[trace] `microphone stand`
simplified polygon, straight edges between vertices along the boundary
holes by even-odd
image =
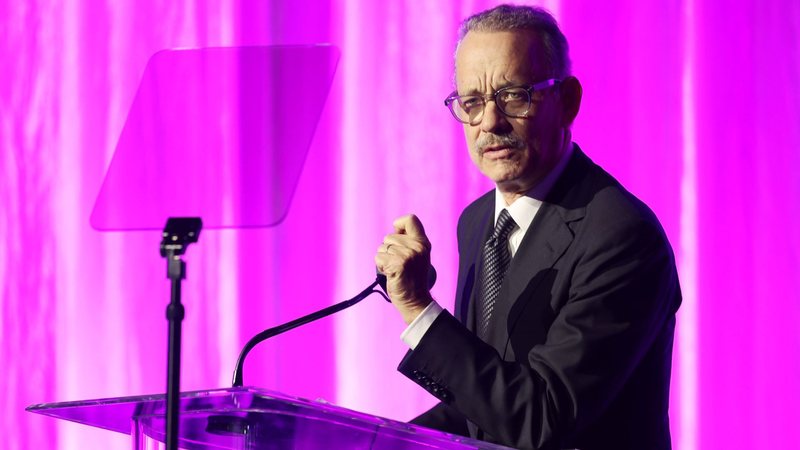
[[[388,303],[390,300],[384,293],[374,288],[380,284],[385,291],[386,277],[379,273],[376,280],[361,292],[351,299],[338,303],[302,317],[272,328],[270,328],[256,335],[247,342],[243,348],[238,358],[236,367],[233,376],[233,387],[243,387],[243,369],[244,361],[247,355],[256,345],[265,340],[303,325],[317,320],[355,305],[373,293],[379,293]]]

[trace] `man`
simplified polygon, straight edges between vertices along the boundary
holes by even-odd
[[[387,289],[393,303],[409,326],[402,336],[411,349],[398,368],[442,401],[413,422],[518,448],[643,449],[670,449],[668,398],[675,313],[681,301],[673,254],[659,223],[650,210],[589,159],[571,139],[570,127],[580,107],[582,87],[570,73],[567,43],[553,18],[541,8],[501,6],[470,17],[462,26],[455,67],[457,90],[445,101],[456,119],[463,122],[470,155],[479,170],[497,186],[465,209],[458,223],[459,271],[454,318],[431,298],[427,284],[431,246],[417,217],[406,216],[394,221],[395,233],[386,236],[375,258],[378,268],[388,276]]]

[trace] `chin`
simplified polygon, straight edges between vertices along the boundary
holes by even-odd
[[[497,183],[506,183],[515,181],[523,175],[521,168],[518,162],[507,161],[503,163],[491,162],[485,165],[482,172],[486,177]]]

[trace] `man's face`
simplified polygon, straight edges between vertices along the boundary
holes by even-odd
[[[502,191],[521,193],[533,187],[558,161],[562,151],[564,138],[563,113],[558,96],[558,87],[552,87],[534,94],[532,104],[526,118],[514,118],[505,116],[498,108],[494,101],[487,102],[481,122],[476,125],[464,125],[467,142],[472,160],[483,174],[495,182]],[[538,36],[529,31],[476,32],[471,30],[462,40],[456,55],[456,82],[459,95],[479,94],[488,95],[501,88],[512,86],[533,84],[549,78],[544,55]]]

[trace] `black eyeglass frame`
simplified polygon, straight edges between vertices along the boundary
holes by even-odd
[[[493,100],[497,105],[499,110],[507,117],[522,118],[527,116],[533,102],[532,97],[533,92],[540,91],[560,84],[562,80],[553,78],[533,84],[508,86],[497,90],[490,94],[484,95],[477,94],[460,96],[457,91],[453,91],[444,101],[445,106],[449,109],[454,118],[460,122],[471,125],[478,125],[481,121],[483,117],[483,112],[488,101]],[[508,114],[497,100],[498,95],[511,89],[519,89],[521,88],[528,94],[528,105],[526,109],[523,113],[515,114]],[[480,117],[477,121],[473,122],[461,119],[454,108],[453,103],[464,97],[476,98],[482,100]]]

